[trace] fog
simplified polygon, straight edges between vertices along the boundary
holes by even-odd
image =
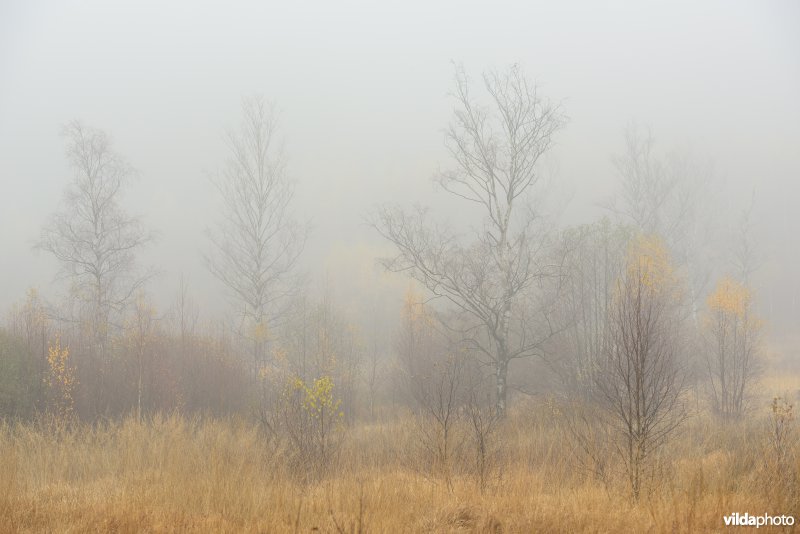
[[[200,253],[208,248],[204,233],[218,204],[209,177],[218,171],[225,159],[224,129],[238,125],[241,97],[260,93],[277,105],[288,159],[288,173],[298,186],[293,212],[314,224],[301,267],[316,281],[327,274],[331,286],[356,287],[364,278],[351,270],[369,269],[388,246],[364,222],[364,216],[379,202],[419,203],[453,210],[453,203],[429,180],[437,169],[449,166],[442,133],[450,117],[453,61],[462,63],[471,76],[519,62],[548,98],[561,103],[569,120],[548,157],[546,168],[568,202],[564,222],[586,222],[600,213],[599,205],[614,193],[617,176],[610,158],[623,150],[623,128],[632,121],[650,127],[661,151],[684,147],[713,163],[723,209],[741,209],[755,190],[757,226],[766,262],[759,281],[774,310],[795,314],[784,323],[797,325],[798,210],[792,208],[800,192],[800,31],[800,7],[789,2],[534,3],[488,5],[452,2],[379,6],[373,2],[317,3],[211,3],[5,2],[0,9],[0,235],[3,282],[0,286],[0,308],[4,309],[32,286],[51,292],[55,267],[51,257],[31,251],[44,220],[58,205],[71,174],[64,159],[60,126],[75,118],[112,135],[115,148],[141,173],[124,198],[126,207],[159,235],[157,242],[141,254],[141,261],[162,270],[150,289],[157,295],[173,292],[182,273],[204,304],[218,303],[222,289],[206,271]]]
[[[0,0],[0,486],[0,524],[24,531],[248,531],[439,532],[716,531],[724,525],[794,525],[800,491],[800,431],[794,409],[800,395],[800,7],[796,0],[632,2],[156,2]]]

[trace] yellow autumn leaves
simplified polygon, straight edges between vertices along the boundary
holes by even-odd
[[[753,315],[752,308],[753,301],[751,290],[727,275],[719,281],[714,291],[707,299],[707,305],[711,315],[707,319],[708,327],[714,329],[731,330],[730,335],[738,334],[740,335],[755,334],[763,327],[763,321]]]
[[[657,294],[676,290],[678,280],[670,261],[667,249],[663,241],[656,235],[641,235],[633,239],[629,247],[626,268],[629,281],[636,281],[649,291]]]
[[[266,341],[270,339],[270,333],[268,329],[265,321],[256,321],[252,328],[252,338],[258,342],[262,342]]]
[[[69,348],[61,346],[60,338],[56,337],[55,342],[49,345],[47,357],[48,369],[44,381],[49,390],[53,410],[59,417],[68,418],[73,412],[74,406],[73,391],[76,384],[75,369],[70,360]]]
[[[303,394],[302,406],[306,413],[315,418],[321,418],[326,417],[326,414],[342,418],[344,414],[340,409],[341,404],[341,400],[334,397],[333,392],[334,384],[330,376],[324,376],[314,380],[310,385],[305,383],[301,378],[295,377],[290,380],[290,388],[294,391],[301,391]]]
[[[662,293],[666,291],[677,291],[679,287],[679,279],[670,263],[668,251],[662,240],[658,236],[648,235],[641,235],[634,239],[629,246],[626,266],[629,279],[639,280],[644,287],[655,293]],[[751,308],[752,298],[752,292],[746,287],[729,276],[724,276],[717,284],[714,291],[707,298],[708,309],[713,313],[721,313],[732,318],[743,318]]]
[[[707,302],[709,309],[713,312],[718,312],[731,314],[740,318],[743,317],[749,306],[751,299],[751,292],[745,287],[730,277],[725,277],[719,281],[715,290],[708,298]]]

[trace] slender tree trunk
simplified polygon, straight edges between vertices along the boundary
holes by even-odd
[[[496,381],[496,400],[495,409],[499,418],[504,418],[506,414],[507,382],[508,361],[506,360],[504,354],[498,360],[495,367]]]
[[[143,356],[140,351],[139,358],[138,380],[137,401],[137,420],[141,421],[142,411],[142,377],[143,371],[142,358]]]
[[[507,387],[507,374],[509,361],[508,352],[509,327],[511,311],[510,298],[507,296],[501,316],[501,321],[499,327],[500,334],[498,339],[496,338],[497,345],[496,376],[496,411],[499,418],[504,418],[506,413]]]

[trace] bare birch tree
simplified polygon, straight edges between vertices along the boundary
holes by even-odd
[[[136,420],[141,420],[144,412],[142,407],[147,408],[150,399],[145,397],[152,397],[152,381],[145,382],[145,373],[152,374],[154,354],[153,343],[156,336],[156,324],[157,320],[155,307],[149,301],[145,293],[141,292],[136,295],[133,307],[133,312],[127,326],[129,331],[128,342],[135,361],[136,391]]]
[[[506,410],[508,366],[512,360],[536,354],[543,340],[531,331],[531,317],[540,312],[525,296],[539,282],[558,273],[559,266],[550,262],[548,255],[550,236],[530,198],[544,184],[537,163],[552,145],[553,136],[565,122],[560,108],[541,97],[536,86],[528,82],[520,68],[515,65],[503,73],[491,72],[483,75],[483,83],[491,104],[482,107],[472,96],[468,79],[460,67],[456,71],[454,96],[456,105],[453,121],[446,131],[446,145],[455,165],[453,169],[439,174],[436,181],[447,191],[480,210],[485,222],[469,241],[447,228],[430,224],[423,209],[409,213],[397,208],[384,208],[379,211],[375,225],[379,232],[397,247],[398,255],[384,262],[389,270],[407,272],[435,295],[448,299],[461,313],[460,323],[472,323],[465,330],[474,346],[493,366],[496,380],[496,411],[503,415]]]
[[[109,135],[102,131],[90,128],[74,120],[64,128],[63,134],[67,141],[66,156],[74,174],[73,180],[65,192],[62,209],[53,214],[43,229],[36,247],[50,253],[59,261],[60,269],[59,276],[69,281],[71,295],[81,303],[90,317],[89,325],[94,344],[92,368],[99,374],[99,382],[93,387],[95,396],[102,396],[105,382],[103,377],[109,362],[108,343],[112,314],[120,312],[153,273],[139,271],[136,266],[136,253],[152,240],[153,234],[145,230],[138,218],[128,215],[119,204],[126,186],[135,174],[134,169],[113,149]]]
[[[209,235],[213,251],[206,259],[210,272],[225,285],[239,306],[244,333],[253,343],[253,372],[256,376],[264,356],[263,346],[270,328],[282,311],[281,306],[294,288],[292,270],[304,246],[306,233],[291,217],[289,208],[293,195],[293,185],[286,173],[286,157],[277,135],[277,120],[275,110],[259,96],[242,100],[242,122],[238,131],[228,131],[225,137],[229,156],[221,174],[215,182],[223,203],[222,218]]]

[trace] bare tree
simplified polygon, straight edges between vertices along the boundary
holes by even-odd
[[[500,415],[506,412],[508,366],[512,360],[537,354],[549,332],[542,334],[532,327],[536,317],[543,325],[542,309],[529,297],[536,284],[559,273],[561,266],[547,255],[551,239],[540,212],[535,209],[530,197],[543,183],[536,164],[552,143],[552,137],[564,122],[560,109],[544,100],[516,65],[503,74],[492,72],[483,75],[483,83],[491,101],[488,107],[478,105],[470,93],[470,85],[462,69],[457,68],[455,98],[457,106],[452,123],[446,132],[446,145],[455,163],[454,169],[438,174],[438,182],[447,191],[478,208],[484,217],[484,223],[469,242],[447,228],[430,225],[423,208],[409,214],[397,208],[382,208],[374,225],[382,235],[397,247],[398,255],[384,262],[389,270],[407,272],[435,295],[449,300],[460,313],[449,325],[463,330],[475,349],[493,364],[496,382],[496,410]]]
[[[141,421],[143,413],[143,403],[147,405],[146,395],[152,395],[152,393],[145,390],[152,387],[152,381],[145,382],[145,373],[152,370],[155,332],[157,319],[154,306],[150,303],[144,292],[139,292],[136,296],[131,317],[127,326],[129,331],[128,342],[135,359],[136,393],[136,418]]]
[[[609,322],[617,281],[624,268],[626,249],[631,238],[630,228],[613,222],[606,217],[599,222],[568,229],[563,239],[568,243],[568,253],[565,265],[563,288],[558,304],[559,322],[565,325],[563,332],[554,341],[556,358],[546,360],[561,379],[568,394],[590,400],[594,387],[594,375],[610,341]]]
[[[197,304],[190,295],[188,285],[182,274],[180,281],[177,295],[173,305],[173,319],[178,329],[180,340],[181,354],[185,356],[189,339],[195,335],[199,316],[199,308]]]
[[[229,290],[239,305],[244,335],[253,341],[253,372],[256,377],[264,356],[263,346],[268,336],[268,329],[283,310],[280,306],[292,292],[294,286],[291,272],[304,246],[306,232],[290,217],[289,208],[293,194],[293,185],[286,175],[286,158],[277,138],[277,121],[274,109],[259,97],[242,100],[243,119],[239,131],[229,131],[226,136],[229,157],[221,174],[215,182],[223,202],[222,218],[209,235],[213,250],[206,258],[209,269]]]
[[[172,326],[173,330],[177,330],[178,338],[177,354],[181,363],[181,370],[180,374],[183,392],[187,396],[190,403],[194,401],[197,395],[199,364],[194,352],[197,338],[197,328],[199,316],[199,307],[190,294],[188,286],[183,276],[181,276],[179,287],[171,312]]]
[[[425,445],[434,452],[438,469],[442,473],[449,488],[452,489],[451,466],[458,424],[463,415],[462,409],[464,401],[463,385],[466,362],[456,354],[448,354],[429,367],[427,376],[421,382],[418,388],[418,405],[421,412],[421,428]]]
[[[642,234],[662,236],[676,264],[687,269],[687,280],[691,313],[696,325],[702,297],[711,275],[711,261],[714,255],[712,234],[714,230],[712,198],[709,194],[713,175],[710,163],[694,156],[687,150],[674,150],[663,155],[656,150],[656,141],[651,131],[631,124],[625,131],[625,152],[613,160],[621,181],[618,194],[607,207]]]
[[[492,408],[491,404],[486,402],[483,392],[481,374],[472,372],[471,383],[465,407],[466,416],[474,450],[475,472],[479,489],[483,493],[486,489],[497,455],[497,445],[496,434],[501,422],[497,412]]]
[[[145,230],[138,219],[127,214],[119,204],[126,185],[135,174],[134,170],[120,155],[113,151],[110,138],[105,132],[87,127],[76,120],[64,127],[63,134],[67,140],[66,156],[74,172],[74,179],[65,192],[62,209],[53,215],[43,229],[37,247],[54,255],[60,264],[60,276],[70,282],[71,295],[83,304],[90,317],[90,329],[94,342],[94,367],[99,373],[100,378],[94,393],[102,396],[104,387],[103,370],[108,364],[108,341],[112,314],[122,310],[136,291],[141,288],[152,273],[143,273],[136,268],[136,253],[152,239],[153,235]]]
[[[753,277],[758,270],[761,262],[759,246],[756,239],[754,215],[755,205],[755,190],[747,207],[740,212],[735,227],[732,238],[734,245],[731,253],[730,264],[737,276],[745,286],[750,287],[753,282]]]
[[[457,352],[446,337],[434,328],[435,322],[431,311],[412,290],[408,290],[405,299],[401,324],[396,340],[397,362],[406,390],[410,395],[417,417],[421,445],[431,455],[435,470],[443,476],[447,485],[451,488],[451,467],[457,431],[466,399],[465,380],[468,369],[465,361]]]
[[[600,405],[607,415],[619,440],[615,445],[625,465],[633,498],[638,499],[647,462],[654,451],[664,443],[686,416],[681,397],[686,383],[680,357],[680,322],[675,312],[676,287],[663,245],[656,238],[639,238],[632,246],[625,271],[617,282],[616,297],[610,316],[610,339],[604,360],[595,376]]]
[[[708,314],[706,318],[706,367],[709,383],[712,406],[716,414],[725,420],[735,419],[744,413],[751,387],[760,374],[762,368],[759,351],[760,347],[761,322],[755,315],[753,308],[752,292],[745,286],[731,278],[727,277],[720,280],[715,290],[708,299]]]
[[[729,266],[735,276],[722,276],[707,301],[707,313],[704,318],[705,358],[705,368],[713,411],[724,420],[735,419],[744,413],[751,387],[763,369],[760,355],[761,331],[762,321],[755,314],[752,288],[753,278],[759,267],[759,248],[755,239],[753,214],[755,205],[754,192],[748,206],[740,212],[730,233]]]

